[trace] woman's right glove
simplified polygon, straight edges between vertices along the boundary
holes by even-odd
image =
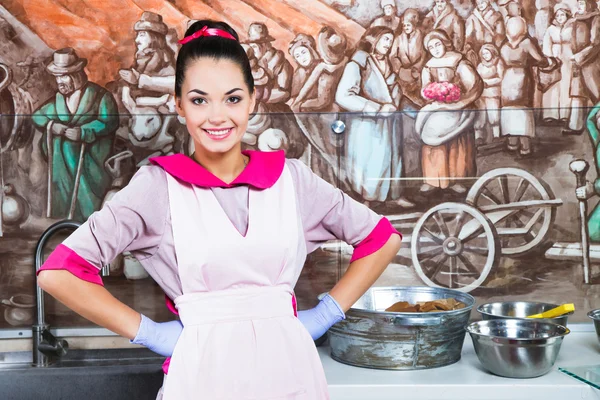
[[[135,344],[142,345],[160,355],[170,357],[172,354],[183,329],[182,323],[178,320],[161,323],[157,323],[142,314],[139,328],[135,338],[129,342]]]
[[[320,338],[328,329],[336,323],[346,318],[342,309],[335,299],[328,294],[313,308],[308,310],[298,311],[298,318],[310,334],[313,340]]]

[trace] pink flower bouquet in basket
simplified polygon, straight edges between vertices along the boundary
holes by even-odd
[[[460,87],[449,82],[432,82],[426,86],[423,90],[423,95],[428,99],[444,103],[450,103],[457,102],[461,97],[461,92]]]

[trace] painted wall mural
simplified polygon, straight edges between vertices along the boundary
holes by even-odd
[[[377,285],[393,286],[426,285],[456,288],[475,295],[479,303],[501,299],[517,299],[576,303],[575,321],[585,321],[585,311],[600,307],[600,208],[596,207],[600,190],[596,176],[600,168],[600,11],[595,0],[509,0],[283,0],[168,0],[41,0],[37,1],[5,0],[0,8],[0,185],[3,189],[0,227],[0,328],[25,327],[33,321],[33,250],[39,235],[53,222],[67,218],[84,220],[126,185],[137,169],[152,156],[193,152],[183,121],[174,112],[174,71],[178,42],[190,22],[202,18],[223,19],[237,29],[251,63],[258,99],[242,142],[246,148],[268,151],[285,149],[289,158],[299,158],[323,178],[388,218],[404,233],[404,245]],[[103,280],[117,297],[157,320],[169,318],[161,291],[129,253],[110,264],[110,275]],[[350,248],[340,243],[325,243],[308,260],[296,289],[301,308],[315,304],[317,295],[332,286],[349,260]],[[88,324],[52,301],[48,308],[50,324],[71,326]]]

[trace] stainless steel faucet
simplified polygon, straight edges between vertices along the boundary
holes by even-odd
[[[43,263],[43,251],[45,244],[56,232],[66,229],[76,229],[82,224],[73,220],[64,220],[51,225],[41,236],[36,245],[35,254],[36,291],[37,295],[37,322],[32,328],[33,346],[32,353],[33,366],[38,367],[44,367],[50,365],[60,357],[66,354],[68,348],[68,344],[66,340],[57,338],[50,332],[49,327],[45,320],[44,303],[44,292],[37,284],[37,273]],[[108,265],[102,268],[102,276],[107,276],[109,269]]]

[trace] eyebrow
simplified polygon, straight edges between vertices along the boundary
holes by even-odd
[[[197,93],[201,95],[207,95],[207,93],[201,90],[197,89],[193,89],[189,91],[188,94],[193,92]],[[229,95],[237,91],[241,91],[243,89],[239,88],[234,88],[225,93],[227,95]]]

